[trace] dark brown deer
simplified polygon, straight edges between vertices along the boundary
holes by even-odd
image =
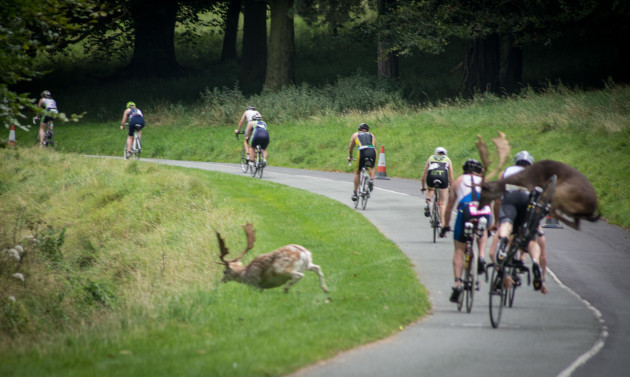
[[[494,200],[500,198],[506,189],[506,184],[521,186],[531,191],[535,186],[544,187],[548,179],[555,174],[557,178],[556,186],[551,199],[551,214],[567,225],[575,229],[579,229],[580,218],[596,222],[599,218],[596,193],[590,181],[580,172],[572,167],[561,162],[550,160],[544,160],[535,163],[518,173],[507,178],[489,182],[484,179],[481,192],[480,207],[490,203]],[[501,168],[510,149],[504,134],[500,133],[500,138],[493,139],[499,155],[499,166],[494,170],[497,171]],[[485,168],[489,165],[488,149],[479,135],[477,145]]]
[[[239,261],[253,247],[255,239],[255,232],[251,223],[243,226],[247,239],[247,247],[237,258],[229,261],[225,259],[229,251],[219,232],[216,232],[220,250],[220,260],[219,264],[224,265],[224,275],[222,282],[234,281],[252,286],[262,290],[281,286],[288,282],[284,289],[285,294],[289,291],[290,287],[303,278],[305,271],[313,271],[318,274],[322,291],[328,292],[320,266],[313,264],[311,252],[304,247],[296,244],[286,245],[272,252],[260,255],[255,258],[248,265],[244,265]]]

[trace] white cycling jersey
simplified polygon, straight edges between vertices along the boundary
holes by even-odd
[[[261,116],[259,112],[255,110],[246,110],[245,113],[246,118],[248,122],[250,122],[254,119],[253,118],[258,116],[259,117]]]

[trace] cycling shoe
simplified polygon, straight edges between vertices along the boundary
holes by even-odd
[[[537,263],[533,263],[532,266],[532,272],[534,276],[533,281],[533,289],[537,291],[541,289],[542,285],[542,276],[540,267]]]
[[[450,297],[450,302],[457,303],[460,295],[462,291],[463,290],[461,284],[460,286],[452,288],[452,293]]]

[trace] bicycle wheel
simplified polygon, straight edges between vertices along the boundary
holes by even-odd
[[[357,209],[362,198],[364,194],[363,191],[363,185],[365,177],[364,176],[362,172],[360,175],[360,180],[359,184],[357,188],[357,194],[358,198],[357,199],[354,203],[355,209]]]
[[[439,215],[439,211],[437,195],[437,189],[436,191],[436,195],[433,200],[431,217],[432,219],[431,223],[433,230],[433,242],[436,243],[436,241],[439,231],[440,219]]]
[[[506,295],[506,291],[504,288],[504,269],[500,269],[496,265],[491,276],[489,292],[489,312],[491,324],[493,328],[498,328],[500,322]]]
[[[365,210],[370,194],[368,184],[369,179],[366,171],[364,170],[362,173],[361,185],[361,189],[362,193],[360,200],[361,200],[361,205],[363,210]]]
[[[475,254],[472,249],[471,250],[471,259],[469,263],[469,268],[464,271],[464,280],[466,285],[465,289],[466,297],[466,309],[469,314],[472,309],[474,298],[474,293],[476,288],[477,280],[477,258]],[[471,242],[471,248],[473,244]]]
[[[140,138],[136,135],[134,138],[133,149],[132,147],[132,152],[134,159],[138,159],[140,158],[141,150],[141,142]]]
[[[247,162],[247,156],[244,145],[241,150],[240,160],[241,162],[241,168],[243,172],[243,173],[247,173],[249,166]]]

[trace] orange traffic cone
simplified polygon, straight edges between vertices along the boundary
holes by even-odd
[[[381,146],[381,150],[379,156],[377,170],[375,177],[377,179],[386,179],[388,180],[386,173],[386,169],[385,154],[384,146]]]
[[[10,129],[10,133],[8,143],[13,146],[16,145],[16,138],[14,125],[11,125]]]

